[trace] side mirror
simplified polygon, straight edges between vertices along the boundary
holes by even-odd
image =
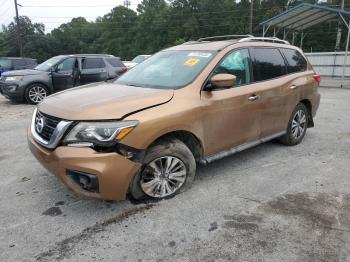
[[[235,86],[236,82],[236,76],[231,74],[216,74],[218,75],[214,75],[210,80],[210,82],[214,87],[226,89],[224,88],[231,88]]]

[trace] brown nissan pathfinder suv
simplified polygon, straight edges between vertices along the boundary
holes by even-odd
[[[123,200],[128,193],[134,198],[165,198],[182,191],[190,186],[194,178],[197,162],[205,164],[276,138],[288,145],[295,145],[301,142],[308,127],[313,127],[313,120],[321,100],[318,91],[320,77],[313,70],[300,49],[276,38],[259,38],[248,36],[226,36],[205,38],[166,49],[154,55],[122,76],[113,83],[92,84],[58,93],[46,98],[34,112],[31,127],[27,130],[30,149],[43,166],[56,175],[73,190],[84,195],[111,200]]]

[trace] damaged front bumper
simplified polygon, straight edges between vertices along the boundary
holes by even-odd
[[[115,152],[97,152],[91,148],[60,146],[53,150],[49,150],[36,143],[32,137],[30,129],[28,131],[28,143],[31,151],[37,159],[45,168],[58,177],[70,188],[76,192],[85,196],[108,200],[125,200],[129,185],[133,177],[142,165],[136,161],[135,162]]]

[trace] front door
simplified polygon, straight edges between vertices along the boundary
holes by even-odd
[[[78,68],[78,63],[76,58],[67,58],[56,66],[55,70],[52,72],[52,76],[53,84],[55,90],[58,91],[70,88],[74,86],[74,72],[79,69]]]
[[[239,49],[228,54],[218,65],[212,75],[221,73],[232,74],[236,76],[236,85],[232,88],[220,90],[202,91],[201,100],[206,103],[207,112],[205,114],[203,122],[205,135],[206,154],[211,155],[258,139],[260,134],[260,116],[261,106],[259,88],[259,84],[252,84],[251,61],[248,49]]]

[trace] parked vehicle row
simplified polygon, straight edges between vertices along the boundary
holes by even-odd
[[[118,77],[127,71],[127,67],[122,62],[120,58],[110,55],[88,54],[81,54],[77,55],[62,55],[54,57],[31,69],[18,70],[5,72],[1,75],[0,82],[0,92],[7,98],[14,101],[27,101],[28,103],[35,104],[39,103],[50,94],[70,88],[91,83],[104,81]]]
[[[249,36],[230,36],[226,40],[207,38],[173,47],[159,52],[121,76],[113,83],[98,83],[53,95],[47,98],[35,109],[28,133],[29,147],[40,163],[60,178],[64,183],[75,191],[86,196],[112,200],[123,200],[128,194],[137,200],[147,197],[159,199],[170,197],[190,187],[195,177],[197,163],[205,164],[276,138],[287,145],[295,145],[301,142],[308,128],[314,126],[314,119],[320,100],[318,89],[320,77],[315,73],[300,49],[276,38],[257,38]]]

